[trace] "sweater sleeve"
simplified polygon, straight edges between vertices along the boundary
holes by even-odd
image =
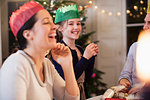
[[[25,65],[24,67],[21,63],[16,63],[20,61],[16,61],[19,59],[13,58],[9,58],[3,65],[0,71],[1,75],[0,73],[0,100],[26,100],[27,98],[26,99],[27,91],[27,87],[28,81],[27,76],[28,76],[25,69]]]
[[[137,51],[134,50],[136,49],[135,46],[136,48],[135,44],[136,43],[132,44],[129,50],[129,51],[126,62],[125,63],[124,67],[119,78],[119,82],[122,78],[125,78],[130,81],[131,84],[132,80],[132,72],[133,74],[132,70],[134,61],[133,57],[134,59],[133,55],[134,56],[133,54]]]
[[[78,62],[74,68],[74,70],[76,78],[77,79],[80,77],[83,72],[84,71],[85,71],[89,64],[89,60],[88,60],[82,56],[80,60]]]
[[[85,71],[85,80],[88,80],[91,76],[93,73],[94,68],[95,58],[97,56],[93,56],[93,57],[89,59],[89,63],[88,66]]]

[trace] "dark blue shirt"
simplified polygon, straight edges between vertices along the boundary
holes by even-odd
[[[76,80],[80,77],[84,70],[85,72],[85,80],[89,79],[91,76],[93,72],[95,59],[95,56],[92,57],[88,60],[82,56],[81,55],[81,59],[79,61],[76,50],[72,50],[73,49],[69,48],[71,51],[73,60],[73,66],[76,79]],[[52,58],[52,63],[54,64],[55,68],[63,79],[64,79],[64,75],[61,65],[59,64]],[[81,49],[81,46],[77,45],[76,46],[83,56],[84,51],[82,47]],[[67,44],[63,41],[60,42],[67,46]],[[66,62],[68,61],[64,62],[64,63],[68,63]]]

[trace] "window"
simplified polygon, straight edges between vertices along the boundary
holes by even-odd
[[[143,28],[144,23],[144,19],[146,15],[147,4],[147,0],[126,0],[127,8],[126,6],[127,10],[126,8],[127,18],[127,51],[128,53],[129,48],[132,44],[133,43],[137,41],[138,36],[140,32]]]

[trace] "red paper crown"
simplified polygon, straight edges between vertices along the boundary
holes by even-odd
[[[22,6],[17,10],[14,12],[12,14],[9,21],[10,27],[15,37],[16,37],[18,32],[23,25],[35,14],[39,11],[43,9],[44,9],[41,5],[33,1],[31,1],[27,3]]]

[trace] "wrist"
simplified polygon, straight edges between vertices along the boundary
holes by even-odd
[[[85,56],[84,54],[83,57],[88,60],[91,58]]]

